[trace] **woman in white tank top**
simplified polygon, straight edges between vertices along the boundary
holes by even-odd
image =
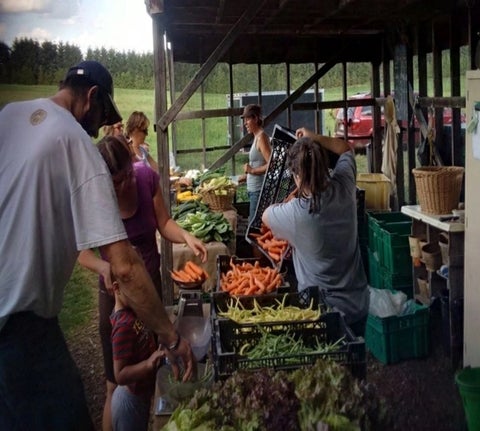
[[[249,222],[256,216],[256,210],[260,193],[263,183],[264,176],[268,168],[268,165],[271,154],[271,149],[270,140],[268,136],[262,128],[263,123],[261,107],[255,104],[250,104],[245,107],[241,118],[243,119],[244,125],[248,133],[254,134],[254,140],[249,153],[249,162],[244,165],[244,170],[245,176],[240,180],[246,180],[247,186],[247,191],[250,203],[249,216]]]

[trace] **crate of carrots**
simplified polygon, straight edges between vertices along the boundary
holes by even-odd
[[[278,268],[263,265],[258,258],[248,258],[242,259],[235,256],[219,255],[217,258],[217,291],[222,292],[226,292],[232,296],[255,295],[262,295],[274,293],[285,286],[283,275],[279,272]]]
[[[268,227],[262,223],[260,228],[258,229],[249,226],[246,236],[246,240],[251,244],[260,250],[260,251],[271,263],[273,267],[282,268],[283,261],[290,251],[289,243],[285,240],[276,238]]]

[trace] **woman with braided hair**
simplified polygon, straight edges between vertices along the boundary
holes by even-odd
[[[297,189],[295,197],[287,202],[273,205],[267,208],[263,214],[262,220],[272,231],[275,237],[286,240],[292,245],[292,258],[298,285],[299,292],[311,286],[318,286],[327,304],[340,311],[345,315],[346,322],[357,336],[364,336],[369,304],[369,292],[359,246],[357,224],[356,181],[356,164],[354,154],[347,142],[341,139],[318,135],[302,127],[296,131],[297,140],[289,150],[287,161],[288,167],[293,176]],[[330,171],[327,150],[340,155],[334,169]]]

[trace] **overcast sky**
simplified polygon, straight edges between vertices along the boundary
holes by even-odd
[[[85,53],[88,48],[112,48],[118,51],[134,51],[140,53],[153,52],[152,20],[146,11],[144,0],[0,0],[0,40],[10,46],[15,38],[27,37],[40,41],[65,42],[76,45]]]

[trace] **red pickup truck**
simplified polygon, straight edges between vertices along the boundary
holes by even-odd
[[[373,134],[373,106],[356,106],[347,108],[347,120],[344,119],[344,108],[337,108],[335,115],[335,123],[334,136],[343,138],[345,126],[348,125],[348,138],[350,143],[358,149],[363,149],[372,142]],[[443,120],[445,126],[452,123],[452,112],[450,108],[443,109]],[[373,97],[369,94],[362,94],[351,96],[348,100],[369,99]],[[415,118],[416,139],[415,140],[418,145],[420,141],[420,133],[417,119]],[[381,125],[384,126],[383,107],[381,107]],[[408,138],[407,133],[403,133],[403,142],[406,144]],[[461,122],[465,124],[465,115],[462,113]]]

